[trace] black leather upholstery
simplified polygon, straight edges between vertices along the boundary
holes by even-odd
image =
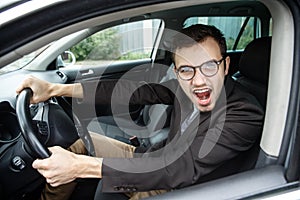
[[[256,97],[263,107],[265,107],[266,101],[267,90],[270,61],[271,43],[271,37],[264,37],[251,41],[245,49],[240,59],[239,66],[239,71],[232,77],[241,84],[248,89],[248,91]]]

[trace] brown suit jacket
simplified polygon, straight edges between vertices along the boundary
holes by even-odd
[[[183,133],[180,132],[180,125],[191,113],[193,109],[193,105],[178,85],[177,79],[161,84],[143,84],[126,81],[117,82],[113,80],[105,81],[98,83],[83,82],[85,102],[89,103],[89,98],[97,104],[110,104],[112,101],[119,104],[126,104],[125,99],[129,99],[130,104],[134,105],[155,104],[159,103],[168,104],[174,104],[174,109],[172,115],[169,135],[167,139],[147,149],[137,147],[135,157],[131,159],[113,158],[104,158],[102,170],[103,180],[103,192],[116,192],[147,191],[157,189],[173,189],[180,188],[235,173],[253,167],[255,160],[254,148],[259,141],[262,129],[263,119],[263,111],[256,99],[230,78],[225,81],[225,86],[213,111],[204,113],[199,112],[197,116]],[[249,154],[254,158],[248,157]]]

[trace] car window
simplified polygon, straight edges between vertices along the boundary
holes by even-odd
[[[158,19],[152,19],[150,20],[145,20],[136,22],[132,22],[108,28],[100,31],[86,38],[74,46],[70,48],[70,52],[72,52],[76,59],[76,65],[90,66],[93,65],[100,65],[106,62],[117,61],[136,60],[140,59],[151,58],[155,41],[157,37],[162,21]]]
[[[250,41],[261,36],[260,23],[261,25],[259,18],[255,17],[189,17],[184,23],[184,27],[190,26],[190,25],[202,23],[202,24],[213,25],[222,31],[226,39],[227,44],[227,48],[229,51],[236,50],[243,50]]]
[[[272,36],[273,26],[273,20],[271,17],[269,27],[269,36]]]

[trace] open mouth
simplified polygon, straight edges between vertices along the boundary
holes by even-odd
[[[200,89],[194,90],[194,93],[195,95],[198,99],[199,104],[203,106],[205,106],[209,104],[210,104],[211,96],[211,94],[212,90],[207,88],[203,89]]]

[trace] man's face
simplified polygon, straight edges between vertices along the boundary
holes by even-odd
[[[230,60],[228,56],[226,59],[226,67],[223,60],[219,67],[218,73],[213,76],[207,77],[200,72],[199,68],[196,69],[195,75],[190,81],[183,80],[177,77],[180,85],[186,94],[198,109],[203,112],[211,111],[215,106],[221,92],[224,83],[224,79],[228,72]],[[177,69],[182,66],[188,65],[189,66],[199,66],[207,61],[214,60],[218,61],[222,59],[220,49],[217,43],[213,38],[210,37],[202,42],[194,45],[190,47],[186,47],[182,48],[176,50],[174,59],[176,68]]]

